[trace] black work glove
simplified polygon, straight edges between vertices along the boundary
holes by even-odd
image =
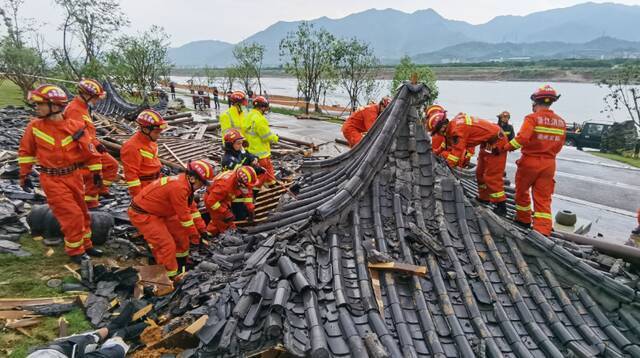
[[[100,187],[103,185],[103,181],[102,177],[100,173],[94,173],[93,176],[93,181],[94,185]]]
[[[205,242],[205,241],[208,242],[210,241],[210,234],[209,236],[208,232],[203,232],[200,236],[200,244],[201,246],[206,245]]]
[[[24,191],[29,192],[34,188],[34,186],[28,174],[27,176],[20,177],[20,186]]]
[[[260,175],[266,172],[266,171],[263,167],[259,166],[257,166],[257,165],[253,167],[257,175]]]
[[[78,141],[84,134],[86,127],[84,127],[74,133],[72,136],[72,138],[74,141]]]
[[[223,222],[227,223],[231,222],[235,220],[235,216],[232,214],[228,214],[230,215],[225,216],[223,220]]]
[[[107,148],[101,143],[97,144],[95,148],[96,148],[96,151],[100,153],[103,153],[107,152]]]

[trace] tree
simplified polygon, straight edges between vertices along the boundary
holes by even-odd
[[[127,25],[128,21],[116,0],[54,0],[64,9],[65,15],[61,28],[63,37],[62,49],[55,56],[60,64],[65,64],[77,79],[88,75],[97,76],[102,64],[100,60],[104,46],[118,30]],[[74,59],[71,53],[71,41],[74,38],[78,39],[83,52],[79,59]]]
[[[109,74],[122,86],[131,92],[137,91],[141,93],[144,101],[146,101],[149,93],[157,84],[163,76],[168,76],[171,66],[167,59],[168,41],[169,37],[161,27],[153,26],[148,30],[135,36],[121,36],[115,43],[113,50],[107,54],[107,59]]]
[[[323,90],[327,88],[327,82],[326,80],[331,72],[332,65],[334,36],[323,29],[315,30],[312,24],[306,22],[302,22],[296,31],[288,33],[281,41],[279,46],[281,58],[284,64],[283,66],[286,72],[296,77],[298,84],[298,90],[304,96],[305,104],[305,112],[309,114],[309,104],[312,99],[318,99]],[[316,101],[316,111],[319,111],[317,100]]]
[[[605,111],[612,112],[616,110],[625,110],[628,115],[629,119],[633,121],[637,129],[640,130],[640,65],[636,64],[628,63],[615,70],[610,77],[601,81],[599,85],[608,89],[609,93],[603,98],[605,105]]]
[[[402,83],[404,81],[410,80],[415,73],[416,73],[418,82],[425,84],[431,93],[430,100],[431,102],[437,98],[438,94],[438,89],[436,83],[436,77],[432,70],[427,66],[421,66],[414,64],[408,56],[404,56],[401,60],[399,65],[395,69],[394,75],[391,87],[391,91],[395,94]]]
[[[247,92],[250,89],[249,84],[252,78],[256,78],[257,84],[258,84],[259,94],[262,94],[261,73],[265,48],[264,46],[256,43],[252,43],[248,44],[240,44],[235,46],[233,50],[233,55],[238,63],[236,66],[236,73],[241,80]]]
[[[367,44],[354,38],[350,40],[337,40],[334,49],[335,62],[338,75],[338,81],[340,85],[347,93],[349,97],[351,110],[354,112],[359,105],[361,96],[368,97],[375,91],[377,86],[375,79],[378,73],[379,65],[379,61],[374,54],[372,48]]]
[[[238,79],[245,91],[248,95],[250,89],[251,91],[254,84],[253,78],[254,80],[253,71],[251,67],[243,64],[236,64],[230,68],[230,72],[232,73],[234,78]]]
[[[5,73],[5,77],[18,86],[21,90],[25,99],[28,93],[38,81],[38,76],[44,75],[47,69],[43,51],[37,45],[29,46],[26,42],[26,35],[28,31],[28,26],[22,26],[19,17],[19,11],[23,1],[21,0],[8,0],[5,7],[10,10],[10,14],[0,7],[0,15],[7,30],[7,35],[0,41],[0,71]]]

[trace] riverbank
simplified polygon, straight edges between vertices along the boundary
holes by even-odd
[[[594,151],[589,153],[598,157],[604,158],[612,160],[632,166],[638,168],[640,168],[640,158],[633,158],[626,156],[621,155],[612,153],[608,153],[596,152]]]

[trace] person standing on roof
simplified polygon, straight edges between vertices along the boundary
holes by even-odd
[[[32,119],[27,125],[20,143],[18,154],[18,162],[20,167],[19,180],[20,185],[25,191],[33,188],[30,177],[33,165],[37,163],[39,167],[41,186],[46,195],[48,204],[59,224],[64,235],[64,249],[74,263],[79,263],[90,256],[101,256],[103,252],[94,248],[91,239],[91,225],[89,213],[84,198],[84,190],[83,177],[80,169],[86,166],[91,170],[93,183],[98,187],[102,181],[101,170],[101,155],[96,151],[92,137],[88,134],[84,125],[78,121],[66,119],[62,113],[69,98],[59,86],[45,84],[29,92],[28,101],[35,104],[35,112],[37,117]]]
[[[493,202],[496,206],[494,212],[499,215],[505,216],[507,212],[503,176],[506,165],[507,153],[502,149],[508,142],[499,126],[486,120],[471,116],[461,112],[449,123],[445,113],[438,111],[430,116],[427,123],[428,129],[432,134],[439,133],[445,136],[448,143],[451,143],[451,148],[447,155],[446,160],[450,167],[463,166],[466,154],[480,144],[480,150],[476,172],[476,177],[478,185],[478,201],[485,203]]]
[[[136,121],[139,126],[139,130],[128,140],[123,145],[120,152],[121,159],[123,166],[125,179],[128,187],[129,193],[133,199],[143,188],[161,176],[160,172],[162,165],[158,157],[158,147],[157,143],[162,131],[168,126],[158,111],[148,109],[143,111],[137,116]]]
[[[551,203],[555,185],[556,156],[561,150],[565,142],[566,134],[566,122],[549,107],[561,97],[549,84],[541,87],[531,95],[533,113],[526,116],[523,124],[515,138],[510,141],[505,150],[511,151],[521,149],[522,156],[517,162],[517,169],[515,179],[516,223],[525,227],[530,227],[532,221],[531,204],[531,189],[533,189],[533,229],[548,237],[552,230],[553,221]]]
[[[209,163],[199,160],[188,163],[185,173],[169,177],[163,177],[154,181],[143,189],[131,202],[128,212],[131,222],[143,236],[147,242],[157,263],[164,265],[169,277],[173,278],[185,269],[189,252],[190,243],[198,242],[201,236],[193,217],[193,207],[194,193],[202,187],[208,185],[210,180],[214,178],[213,168]]]
[[[506,110],[497,115],[498,121],[497,125],[498,124],[509,141],[511,141],[515,136],[514,128],[513,127],[509,122],[510,118],[510,113]]]
[[[270,105],[267,99],[262,96],[258,96],[253,101],[253,109],[251,110],[244,123],[244,131],[248,145],[247,151],[254,156],[258,158],[257,166],[264,168],[264,173],[258,173],[260,178],[260,182],[265,184],[272,185],[276,183],[275,172],[271,159],[271,144],[279,142],[279,137],[270,130],[269,123],[265,115],[270,109]]]
[[[228,96],[229,104],[229,109],[220,115],[220,121],[221,134],[223,138],[229,129],[235,129],[239,131],[243,134],[243,125],[245,118],[245,114],[243,110],[243,106],[247,106],[248,102],[246,94],[241,91],[235,91]]]
[[[248,200],[252,195],[252,189],[258,180],[255,170],[250,166],[241,166],[232,171],[227,171],[217,175],[208,189],[205,198],[205,204],[209,212],[211,219],[207,227],[208,233],[212,236],[216,236],[230,229],[235,229],[234,219],[236,219],[232,210],[232,204],[236,198],[248,198],[245,204],[249,214],[248,221],[253,222],[255,207],[252,200]]]
[[[361,109],[354,112],[347,118],[342,127],[342,132],[350,147],[353,147],[362,140],[364,136],[372,127],[379,116],[391,102],[391,97],[384,97],[376,104],[370,104]]]
[[[101,99],[106,98],[106,93],[102,86],[98,81],[91,79],[85,79],[78,82],[78,94],[66,107],[63,115],[66,119],[77,121],[86,128],[86,134],[91,138],[96,149],[101,154],[101,164],[95,166],[91,168],[82,168],[85,191],[84,199],[89,209],[99,207],[99,196],[109,196],[109,186],[118,179],[118,162],[108,153],[106,148],[97,138],[96,129],[91,116],[91,106],[93,106]],[[97,186],[94,182],[92,169],[96,169],[97,167],[101,167],[103,180],[101,186]]]

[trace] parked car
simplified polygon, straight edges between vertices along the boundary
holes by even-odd
[[[575,146],[578,150],[582,150],[584,148],[588,148],[601,149],[601,142],[603,134],[611,127],[611,124],[590,122],[584,122],[581,127],[577,128],[573,131],[567,129],[565,144],[569,146]]]

